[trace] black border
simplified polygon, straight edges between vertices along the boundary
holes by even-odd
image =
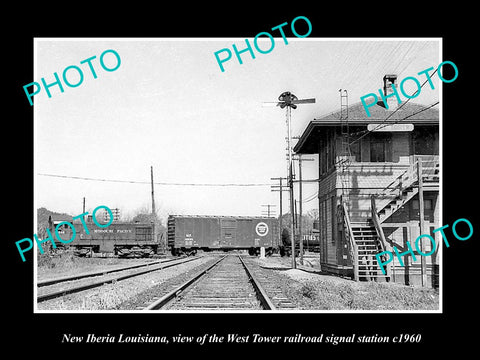
[[[469,38],[463,33],[459,33],[453,21],[468,22],[468,9],[454,8],[445,9],[436,4],[422,8],[415,4],[399,5],[392,9],[385,5],[360,4],[358,8],[320,3],[309,9],[299,5],[274,3],[250,6],[244,3],[211,5],[182,3],[183,9],[179,10],[152,3],[131,5],[114,3],[102,12],[96,5],[58,9],[38,5],[41,9],[30,8],[16,12],[10,29],[6,29],[8,54],[3,57],[7,78],[7,101],[2,104],[9,115],[5,118],[4,156],[8,198],[7,205],[5,250],[7,287],[15,291],[5,298],[12,321],[5,320],[7,348],[18,351],[27,347],[40,352],[52,349],[60,354],[103,350],[123,352],[128,348],[135,348],[139,356],[154,351],[158,354],[187,350],[220,352],[227,348],[234,351],[267,349],[272,353],[286,348],[298,350],[297,356],[318,356],[345,349],[365,352],[371,356],[387,356],[392,352],[406,351],[405,357],[421,351],[433,355],[458,345],[462,349],[473,348],[475,334],[469,324],[475,313],[473,290],[477,249],[478,221],[472,205],[476,202],[475,144],[476,126],[475,75]],[[443,314],[224,314],[33,314],[33,259],[31,252],[24,264],[19,257],[14,242],[25,237],[32,237],[33,226],[33,108],[28,105],[22,86],[33,81],[33,37],[234,37],[249,38],[300,15],[308,17],[314,27],[310,37],[443,37],[443,59],[454,61],[460,71],[456,82],[443,85],[443,190],[443,206],[444,224],[452,224],[457,218],[468,218],[476,229],[472,238],[464,242],[453,240],[449,249],[444,248],[443,276],[444,310]],[[298,333],[308,336],[361,334],[394,336],[401,333],[422,334],[421,344],[373,345],[286,344],[262,345],[255,344],[163,345],[155,344],[62,344],[61,339],[64,332],[84,336],[89,333],[117,335],[121,333],[130,334],[173,335],[180,334],[193,336],[215,333],[221,336],[230,333],[292,336]]]

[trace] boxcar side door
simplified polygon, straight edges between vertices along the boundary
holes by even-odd
[[[237,223],[236,219],[221,219],[221,235],[220,244],[224,247],[231,247],[235,246],[236,242]]]

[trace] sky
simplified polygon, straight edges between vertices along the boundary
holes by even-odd
[[[160,216],[164,218],[169,214],[259,216],[266,209],[265,204],[276,205],[274,215],[279,215],[279,192],[271,192],[272,177],[287,176],[286,139],[287,132],[285,110],[278,107],[263,107],[261,103],[274,101],[286,90],[301,98],[315,98],[317,103],[300,105],[292,113],[292,136],[300,136],[310,120],[340,109],[339,89],[348,89],[349,104],[359,102],[362,95],[379,91],[384,74],[397,74],[400,81],[407,76],[416,76],[422,84],[425,79],[417,73],[441,63],[441,39],[354,39],[288,38],[288,45],[279,37],[271,53],[261,54],[254,49],[255,60],[247,52],[242,54],[243,65],[233,55],[222,73],[214,55],[216,51],[236,45],[239,50],[245,48],[245,38],[216,38],[194,39],[164,38],[155,39],[35,38],[34,82],[53,83],[55,72],[61,77],[65,68],[73,64],[83,70],[83,82],[77,87],[64,86],[63,94],[57,86],[50,87],[51,99],[43,89],[34,98],[35,146],[35,206],[76,215],[81,213],[84,196],[88,212],[101,205],[120,209],[122,216],[129,217],[142,210],[151,210],[150,166],[154,166],[155,202]],[[434,91],[426,85],[412,102],[429,106],[440,99],[441,83],[434,75]],[[100,54],[109,49],[116,51],[122,60],[118,69],[110,72],[103,70],[99,62]],[[317,208],[316,193],[319,185],[311,183],[303,186],[304,212]],[[317,156],[308,156],[316,160],[303,163],[303,179],[317,179]],[[114,67],[117,61],[110,52],[103,57],[107,67]],[[96,56],[91,62],[97,74],[96,80],[83,60]],[[68,78],[71,83],[80,82],[75,70],[69,70]],[[285,192],[283,213],[287,212],[288,197]],[[269,43],[259,43],[264,50],[269,47]],[[405,91],[415,91],[406,86]]]

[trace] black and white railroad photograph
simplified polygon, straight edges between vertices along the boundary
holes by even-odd
[[[144,313],[159,312],[242,313],[363,312],[442,313],[442,199],[442,90],[459,75],[455,63],[442,58],[442,38],[310,38],[308,18],[298,17],[281,31],[259,29],[257,38],[34,38],[34,79],[25,88],[25,107],[34,104],[34,182],[35,236],[16,243],[20,260],[28,263],[26,255],[33,252],[35,313],[53,313]],[[459,237],[468,232],[468,224],[458,223]]]

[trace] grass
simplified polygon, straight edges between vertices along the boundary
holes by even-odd
[[[64,252],[53,256],[46,254],[39,254],[37,260],[37,265],[39,274],[47,272],[61,272],[70,271],[76,269],[78,262],[73,254],[69,252]]]
[[[78,257],[68,250],[51,255],[46,253],[44,254],[38,254],[37,263],[37,275],[39,279],[52,278],[68,275],[78,274],[98,270],[99,271],[112,266],[120,266],[132,263],[130,259],[106,258],[92,258]]]
[[[82,302],[81,310],[104,310],[111,309],[126,299],[124,292],[123,293],[117,282],[112,284],[104,285],[100,292],[85,296]]]
[[[439,300],[438,291],[433,289],[404,286],[396,284],[371,282],[365,283],[336,283],[323,280],[313,282],[299,283],[295,286],[290,286],[288,290],[290,296],[294,297],[300,305],[301,309],[318,310],[438,310],[439,306]]]
[[[126,300],[129,296],[125,289],[119,286],[117,282],[112,284],[106,284],[101,287],[99,291],[87,293],[83,295],[75,294],[71,296],[76,296],[78,300],[73,308],[71,302],[71,301],[65,298],[54,299],[55,303],[53,306],[52,304],[45,306],[45,303],[40,303],[38,306],[40,310],[107,310],[114,309],[119,304]]]

